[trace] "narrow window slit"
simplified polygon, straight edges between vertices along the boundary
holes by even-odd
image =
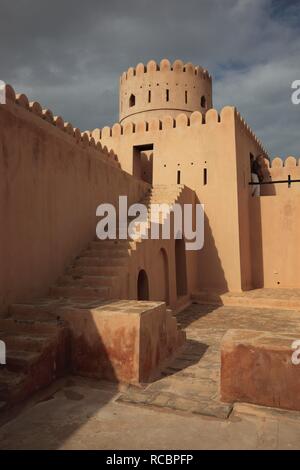
[[[204,168],[203,171],[203,185],[207,185],[207,168]]]

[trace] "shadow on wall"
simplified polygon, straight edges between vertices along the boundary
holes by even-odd
[[[219,292],[221,294],[228,291],[228,284],[218,251],[207,214],[204,212],[204,247],[199,251],[199,289],[205,289]]]
[[[187,275],[186,254],[185,243],[186,243],[184,238],[180,239],[175,239],[175,256],[176,278],[176,286],[177,298],[187,295],[188,291],[187,286]]]
[[[271,182],[272,178],[269,167],[269,161],[264,158],[260,160],[260,163],[264,182]],[[276,195],[276,185],[274,184],[264,184],[260,186],[260,190],[261,196],[271,196]]]
[[[170,289],[169,282],[170,284],[169,267],[169,263],[167,251],[163,246],[159,249],[157,261],[155,264],[158,273],[160,273],[160,281],[158,284],[158,288],[156,300],[165,302],[168,307],[170,304]]]
[[[250,198],[250,225],[251,267],[252,288],[255,289],[264,287],[264,281],[263,251],[262,228],[261,203],[260,197],[274,196],[276,195],[276,184],[266,184],[260,186],[260,192],[261,196],[259,197],[254,196]],[[269,167],[269,161],[263,157],[259,162],[261,166],[264,182],[271,182],[272,178]]]
[[[260,197],[252,197],[250,201],[250,226],[251,234],[250,232],[251,254],[251,266],[252,284],[252,288],[259,288],[263,287],[264,283],[263,251],[262,234],[261,204]]]

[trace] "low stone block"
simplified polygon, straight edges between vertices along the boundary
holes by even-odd
[[[166,309],[165,303],[161,302],[139,301],[127,300],[110,302],[97,306],[87,303],[76,304],[63,306],[59,310],[59,316],[68,323],[71,330],[72,351],[71,351],[73,371],[80,374],[116,381],[130,383],[146,382],[153,378],[168,358],[172,358],[174,354],[183,343],[185,339],[185,333],[177,328],[176,320]]]
[[[292,355],[294,351],[292,347],[293,341],[297,339],[297,335],[275,333],[266,331],[243,330],[229,330],[222,339],[221,346],[221,400],[227,402],[247,402],[255,404],[294,410],[300,410],[300,365],[292,364]]]

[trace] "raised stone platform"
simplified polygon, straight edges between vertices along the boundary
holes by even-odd
[[[262,308],[271,308],[285,310],[300,310],[300,289],[274,288],[261,288],[240,292],[227,292],[223,293],[217,291],[203,290],[196,292],[192,295],[192,300],[200,304],[206,304],[211,305],[211,304],[228,306]]]
[[[176,318],[167,310],[164,302],[125,300],[104,303],[100,305],[94,302],[79,302],[63,306],[57,309],[59,316],[68,324],[71,331],[71,364],[74,372],[89,376],[103,378],[114,381],[129,383],[135,383],[146,382],[157,376],[161,367],[175,354],[185,341],[185,333],[177,328]]]
[[[221,346],[221,399],[226,402],[245,402],[273,407],[295,410],[300,410],[300,365],[292,364],[292,355],[294,351],[292,347],[293,340],[300,339],[299,332],[287,334],[264,331],[246,330],[229,330],[222,339]]]

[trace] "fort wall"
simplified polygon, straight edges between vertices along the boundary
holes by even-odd
[[[300,172],[299,159],[293,156],[289,156],[285,158],[277,157],[273,158],[271,162],[267,161],[265,162],[264,173],[264,181],[273,181],[288,180],[290,175],[290,179],[300,179]],[[300,193],[300,182],[296,183],[291,183],[289,187],[287,183],[278,183],[270,184],[262,186],[262,195],[270,195],[285,194],[287,190],[292,193]]]
[[[242,286],[243,290],[251,289],[253,285],[252,270],[251,232],[253,227],[251,222],[249,204],[251,201],[252,186],[248,185],[251,180],[251,172],[250,157],[251,153],[255,157],[261,154],[268,154],[258,139],[253,134],[249,127],[237,111],[235,118],[235,140],[237,160],[237,178],[236,178],[238,189],[238,208],[239,230],[239,241],[241,257],[240,261],[241,265]]]
[[[129,203],[138,201],[147,189],[148,185],[121,170],[113,152],[107,152],[86,133],[74,128],[60,117],[54,117],[50,110],[45,110],[37,103],[29,103],[25,95],[15,95],[14,90],[7,86],[7,104],[0,107],[0,172],[1,176],[0,195],[0,305],[2,314],[9,303],[27,299],[44,294],[72,259],[80,253],[95,236],[96,218],[96,207],[102,202],[116,203],[119,194],[128,195]]]
[[[249,146],[256,154],[266,152],[258,139],[233,107],[225,107],[220,113],[212,108],[204,115],[198,111],[192,113],[190,117],[182,113],[175,118],[167,115],[160,119],[155,119],[135,123],[127,122],[123,125],[117,123],[111,128],[96,129],[90,133],[96,141],[100,140],[103,145],[117,153],[122,168],[134,175],[134,165],[135,149],[153,146],[152,159],[152,184],[176,184],[180,174],[180,183],[184,184],[195,191],[199,201],[205,205],[206,221],[205,248],[200,255],[200,265],[205,267],[199,274],[199,287],[229,290],[239,290],[246,285],[241,273],[241,263],[239,247],[242,240],[239,225],[239,216],[238,211],[242,212],[238,199],[237,171],[242,174],[241,166],[237,166],[238,154],[235,134],[240,133],[245,150],[245,155],[249,155]],[[245,189],[248,198],[250,189],[245,179]],[[247,179],[250,174],[249,162],[247,158]]]
[[[266,196],[258,198],[251,198],[250,203],[251,239],[252,249],[252,265],[253,287],[282,288],[300,288],[300,250],[298,249],[300,228],[300,193],[285,188],[281,193],[273,196]]]
[[[236,144],[237,150],[239,221],[241,256],[242,285],[244,290],[261,287],[300,287],[300,257],[295,249],[299,235],[299,224],[298,220],[300,189],[300,183],[292,183],[289,188],[287,183],[274,183],[278,180],[287,180],[289,175],[291,179],[300,179],[300,169],[296,158],[288,157],[284,160],[278,157],[270,161],[266,159],[260,160],[263,165],[264,182],[275,182],[271,184],[261,185],[261,197],[252,197],[249,184],[251,180],[250,159],[250,153],[255,156],[264,153],[251,136],[247,136],[237,122]]]
[[[276,157],[270,162],[265,160],[264,171],[264,181],[271,181],[275,183],[262,186],[261,197],[250,200],[250,215],[252,256],[253,264],[252,269],[253,287],[295,287],[300,288],[300,259],[299,250],[295,249],[297,245],[300,231],[299,220],[300,183],[277,183],[276,181],[300,179],[300,173],[299,160],[291,155],[284,159]]]

